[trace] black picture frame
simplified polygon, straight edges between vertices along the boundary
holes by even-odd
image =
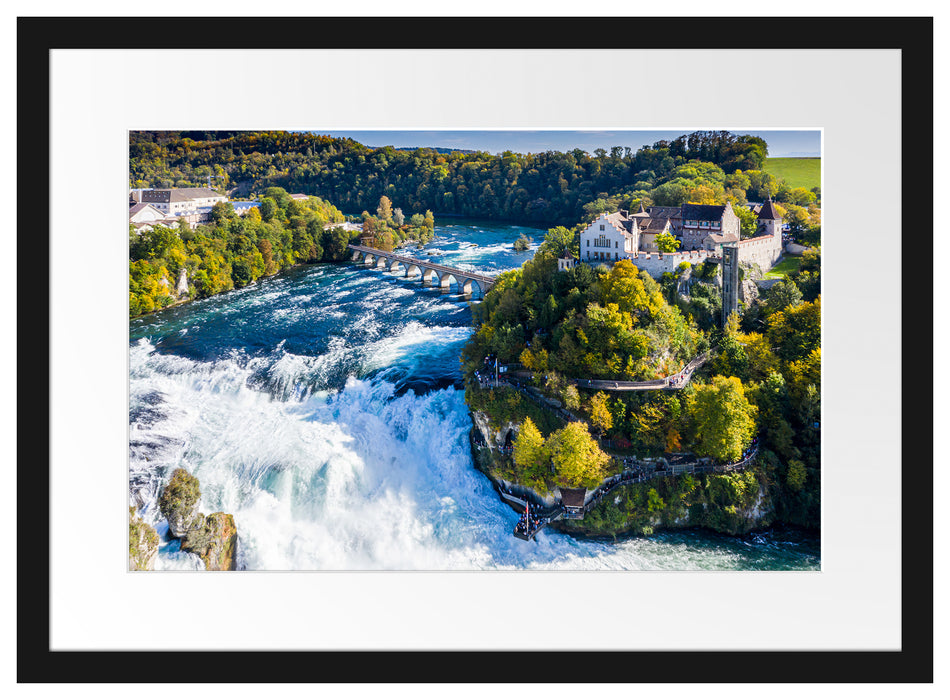
[[[903,172],[933,173],[933,153],[929,147],[912,148],[916,135],[933,133],[933,17],[543,17],[343,17],[337,18],[289,17],[188,17],[189,31],[178,31],[178,17],[20,17],[17,22],[19,183],[49,183],[49,89],[50,50],[59,49],[311,48],[316,24],[320,24],[321,48],[354,48],[354,42],[377,48],[451,49],[508,48],[525,49],[626,47],[626,29],[636,28],[637,48],[669,48],[668,26],[677,24],[677,44],[698,48],[722,48],[718,29],[727,25],[742,34],[745,49],[895,49],[901,51]],[[597,677],[582,679],[586,683],[812,683],[816,682],[933,683],[933,518],[917,506],[932,502],[933,484],[925,467],[933,464],[932,423],[924,413],[933,405],[933,386],[904,382],[901,394],[916,408],[902,411],[903,459],[920,470],[913,488],[902,490],[902,647],[900,651],[321,651],[149,651],[149,664],[175,670],[175,682],[371,682],[533,683],[560,676],[566,668],[598,668]],[[49,466],[49,323],[38,323],[37,309],[49,308],[49,291],[41,270],[18,295],[18,367],[29,368],[30,383],[20,382],[17,396],[18,436],[17,679],[20,683],[145,682],[134,651],[51,651],[49,641],[49,553],[40,545],[50,537],[48,501],[36,495],[50,492]],[[915,324],[913,343],[902,333],[903,365],[908,377],[915,366],[932,366],[932,278],[912,269],[911,256],[903,256],[903,312],[913,299]],[[20,271],[50,252],[49,214],[40,205],[17,209],[18,263]],[[371,677],[354,669],[373,667]]]

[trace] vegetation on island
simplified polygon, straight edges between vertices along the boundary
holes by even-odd
[[[389,252],[410,241],[425,244],[434,238],[434,217],[431,211],[412,214],[407,220],[401,208],[393,209],[391,200],[383,194],[379,200],[375,216],[366,211],[362,211],[362,232],[361,237],[372,236],[371,247]]]
[[[161,491],[158,502],[161,514],[168,522],[170,536],[180,540],[181,550],[199,555],[207,570],[235,570],[237,562],[237,531],[233,516],[219,511],[206,516],[198,511],[201,494],[199,480],[185,469],[177,468]]]

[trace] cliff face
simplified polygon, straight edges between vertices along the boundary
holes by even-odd
[[[182,550],[197,554],[205,564],[206,570],[236,570],[237,532],[232,514],[217,512],[205,517],[182,538],[181,545]]]
[[[135,508],[130,506],[129,557],[129,570],[136,571],[153,570],[155,561],[158,553],[159,537],[154,528],[135,516]]]

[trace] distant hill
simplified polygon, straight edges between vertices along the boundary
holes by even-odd
[[[423,148],[434,151],[441,154],[457,153],[468,154],[474,154],[478,151],[463,149],[456,149],[444,147],[424,146],[415,146],[411,147],[405,146],[407,147],[393,147],[397,150],[406,151],[414,151]]]
[[[775,177],[784,179],[790,187],[803,187],[809,190],[821,186],[821,159],[817,157],[776,158],[768,157],[762,169]]]

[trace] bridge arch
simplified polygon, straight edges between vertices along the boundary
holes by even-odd
[[[450,289],[452,284],[451,280],[458,284],[458,280],[454,274],[450,272],[443,272],[439,278],[439,287],[442,289]]]
[[[395,272],[399,267],[403,265],[403,263],[395,258],[388,259],[388,263],[385,268],[390,272]]]
[[[461,289],[462,293],[471,295],[473,291],[473,286],[478,289],[478,295],[483,297],[484,293],[480,283],[476,280],[469,278],[465,278],[463,283],[461,285]]]

